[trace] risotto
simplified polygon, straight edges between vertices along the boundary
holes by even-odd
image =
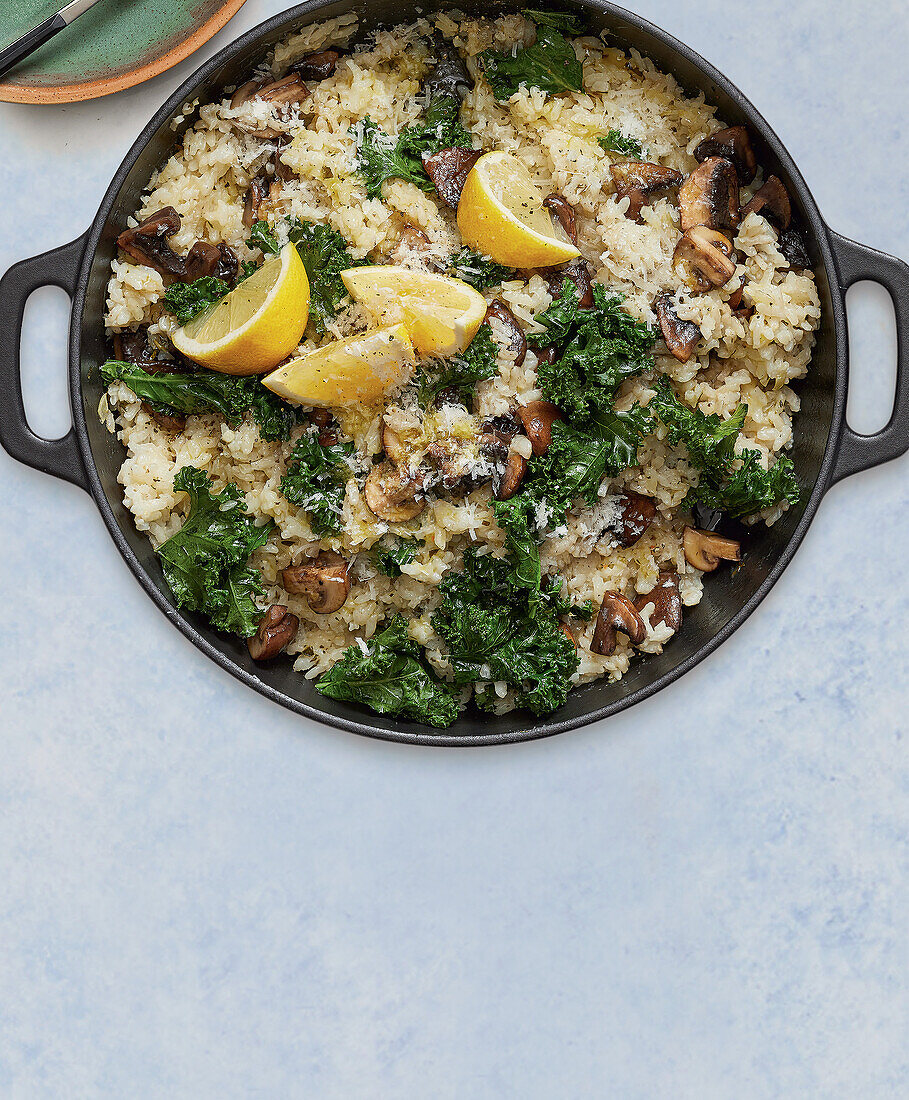
[[[442,14],[365,36],[352,15],[306,27],[283,42],[249,79],[215,103],[185,105],[191,123],[122,235],[108,287],[106,323],[114,348],[101,415],[126,449],[119,477],[127,507],[156,549],[179,604],[247,637],[258,660],[284,652],[324,693],[405,718],[445,726],[464,709],[552,711],[577,684],[622,677],[637,653],[658,654],[684,626],[684,609],[700,601],[706,572],[736,566],[753,522],[773,523],[799,496],[787,449],[820,314],[818,294],[783,185],[757,165],[744,127],[727,127],[701,96],[691,97],[646,57],[622,51],[560,18],[530,13],[489,20]],[[400,342],[405,350],[393,379],[370,400],[300,401],[258,374],[238,379],[179,354],[174,344],[229,291],[285,257],[289,241],[308,272],[309,321],[292,351],[270,367],[302,363],[404,319]],[[465,205],[493,163],[516,164],[538,190],[568,261],[523,263],[476,244]],[[434,277],[490,307],[464,348],[427,357],[405,311],[380,317],[352,287],[378,265]]]

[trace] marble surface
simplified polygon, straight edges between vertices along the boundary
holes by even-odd
[[[667,691],[614,720],[548,741],[496,750],[421,750],[374,743],[293,717],[231,680],[169,627],[126,570],[86,494],[0,457],[3,492],[0,661],[0,1095],[12,1098],[154,1097],[459,1098],[885,1098],[909,1095],[907,673],[906,462],[851,478],[831,491],[794,562],[759,611],[713,657]],[[831,225],[848,235],[907,256],[906,6],[894,0],[843,6],[817,0],[641,1],[637,9],[715,61],[757,104],[793,152]],[[0,267],[72,238],[87,226],[110,176],[152,110],[203,55],[140,88],[100,101],[56,109],[0,105]],[[34,424],[51,435],[65,428],[62,293],[43,290],[29,306],[26,374]],[[893,329],[879,292],[857,292],[852,301],[858,368],[850,414],[859,428],[880,422],[893,376]],[[283,5],[251,0],[206,54]]]

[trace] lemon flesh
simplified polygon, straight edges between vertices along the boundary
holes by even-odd
[[[475,336],[485,316],[487,305],[485,298],[471,286],[459,279],[417,271],[394,265],[357,267],[343,272],[341,277],[351,297],[369,310],[380,324],[402,322],[406,325],[418,356],[443,358],[462,353]]]
[[[269,259],[252,275],[242,282],[213,307],[173,333],[172,341],[177,350],[194,361],[216,371],[236,375],[258,374],[272,369],[297,347],[301,340],[308,320],[310,292],[306,271],[294,245],[288,243],[279,254]]]
[[[379,402],[389,390],[403,384],[411,375],[415,361],[414,349],[405,325],[398,324],[358,336],[332,342],[288,362],[262,379],[263,384],[285,400],[309,406],[333,408],[358,405],[373,405]]]
[[[501,150],[482,155],[467,177],[457,209],[457,223],[464,243],[499,263],[516,268],[549,266],[568,261],[581,255],[579,250],[555,230],[550,216],[543,204],[544,197],[527,168],[517,157]]]

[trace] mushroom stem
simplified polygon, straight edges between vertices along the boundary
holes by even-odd
[[[518,415],[531,442],[534,455],[541,455],[546,453],[551,445],[552,427],[555,421],[563,419],[561,412],[557,406],[547,401],[533,401],[517,410]]]
[[[348,563],[341,555],[328,551],[321,553],[311,562],[282,570],[282,584],[289,593],[303,595],[312,611],[318,614],[328,614],[336,612],[345,602],[351,587]]]
[[[639,645],[646,636],[646,626],[638,611],[630,600],[618,592],[606,592],[596,621],[591,648],[592,652],[608,657],[614,652],[617,642],[616,633],[620,631],[626,634],[633,645]]]
[[[741,545],[738,541],[721,536],[715,533],[686,526],[683,533],[683,549],[687,563],[704,572],[710,572],[716,569],[721,559],[736,562],[741,561]]]
[[[252,658],[257,661],[265,661],[278,655],[295,637],[299,624],[297,616],[291,614],[285,605],[272,605],[266,610],[255,635],[248,639],[247,645]]]

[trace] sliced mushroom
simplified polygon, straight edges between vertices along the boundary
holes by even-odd
[[[285,163],[282,158],[283,153],[290,143],[290,140],[286,137],[277,139],[275,151],[272,157],[272,161],[275,176],[277,181],[287,182],[295,179],[296,175],[292,168]],[[273,184],[269,191],[269,196],[273,195],[272,189],[275,185]]]
[[[779,230],[785,231],[789,228],[792,216],[790,200],[786,188],[778,177],[772,174],[741,211],[742,219],[750,213],[759,213],[773,222]]]
[[[494,317],[508,329],[509,337],[508,347],[515,357],[514,362],[516,367],[520,367],[524,362],[527,351],[527,341],[523,330],[514,314],[506,304],[500,300],[496,300],[489,305],[484,319],[488,321],[490,317]]]
[[[325,79],[334,73],[340,54],[337,50],[327,49],[302,58],[291,66],[291,72],[297,73],[302,79],[314,81]]]
[[[373,467],[366,479],[364,490],[364,497],[369,508],[377,517],[387,522],[398,523],[413,519],[425,509],[426,502],[422,495],[423,484],[421,477],[406,472],[388,462],[384,462]]]
[[[646,638],[646,626],[635,606],[629,599],[617,592],[606,592],[596,621],[591,648],[592,652],[608,657],[614,652],[617,642],[616,633],[620,631],[626,634],[633,645],[639,645]]]
[[[168,239],[180,229],[183,220],[173,207],[166,207],[152,215],[135,227],[124,230],[117,238],[117,246],[138,263],[151,267],[163,275],[181,278],[185,271],[185,261],[170,248]]]
[[[673,257],[673,265],[686,264],[692,276],[690,288],[695,293],[703,293],[712,288],[723,286],[735,273],[736,266],[733,257],[733,247],[731,241],[721,233],[703,226],[697,226],[684,233],[675,250]]]
[[[383,449],[388,459],[395,465],[401,464],[407,458],[407,452],[401,439],[397,432],[392,428],[383,420],[382,431],[382,443]]]
[[[694,150],[694,156],[700,163],[711,157],[720,157],[730,160],[735,166],[739,180],[746,185],[752,182],[756,174],[757,166],[748,131],[745,126],[733,126],[718,131],[703,140]]]
[[[575,213],[573,208],[563,196],[557,193],[552,193],[543,200],[543,206],[550,210],[557,218],[564,231],[572,243],[577,247],[578,239]]]
[[[533,401],[518,409],[518,415],[530,440],[534,455],[541,455],[547,452],[551,444],[552,426],[555,421],[563,419],[562,415],[557,406],[547,401]]]
[[[258,92],[265,84],[264,78],[255,78],[237,87],[231,97],[230,104],[230,108],[235,110],[242,106],[256,96]]]
[[[741,561],[741,545],[738,541],[718,535],[714,532],[701,530],[686,525],[683,534],[683,548],[686,559],[690,565],[704,572],[710,572],[716,569],[721,559],[736,562]]]
[[[422,159],[424,169],[435,187],[439,196],[446,205],[452,209],[456,209],[468,174],[482,155],[482,151],[454,147],[442,149],[433,154],[423,154]]]
[[[299,624],[297,616],[291,614],[285,605],[272,605],[266,610],[255,635],[248,639],[247,645],[252,658],[257,661],[265,661],[278,655],[295,637]]]
[[[400,236],[400,244],[408,248],[420,250],[424,250],[431,246],[431,242],[425,231],[412,224],[407,224],[402,230]]]
[[[227,245],[214,245],[204,241],[196,241],[183,261],[184,267],[181,278],[188,283],[200,278],[213,276],[231,284],[235,279],[240,266],[235,253]]]
[[[679,191],[679,206],[682,230],[686,231],[697,226],[705,226],[714,230],[733,229],[739,224],[739,183],[734,163],[722,157],[710,157],[688,176]]]
[[[727,304],[730,308],[735,316],[744,321],[748,319],[754,312],[754,305],[742,305],[744,285],[742,285],[727,299]]]
[[[651,630],[662,623],[675,633],[681,628],[682,608],[679,587],[679,574],[673,571],[660,571],[656,586],[649,593],[638,596],[634,602],[635,608],[642,617],[647,604],[654,605],[648,617]]]
[[[282,584],[289,593],[303,595],[312,611],[318,614],[330,614],[336,612],[345,602],[351,587],[348,563],[340,554],[325,550],[312,561],[282,570]]]
[[[542,364],[547,365],[553,364],[558,356],[558,351],[554,345],[548,345],[538,349],[534,349],[538,365]]]
[[[299,73],[291,72],[283,78],[273,81],[252,80],[238,88],[232,96],[230,105],[232,109],[236,109],[253,99],[261,99],[271,104],[277,110],[299,104],[310,95]],[[252,129],[243,121],[234,119],[232,124],[252,136],[265,140],[281,137],[281,131],[273,126],[261,126],[257,121]]]
[[[262,86],[254,97],[279,105],[299,104],[310,95],[299,73],[293,72],[284,77]]]
[[[803,270],[811,267],[811,261],[804,241],[801,234],[797,230],[790,228],[789,230],[781,232],[778,239],[778,247],[789,265],[794,269]]]
[[[575,286],[578,292],[580,309],[590,309],[593,305],[592,276],[587,262],[582,259],[575,259],[564,265],[556,267],[536,269],[536,273],[540,275],[546,281],[549,294],[555,299],[560,298],[563,292],[565,279],[569,279]]]
[[[268,195],[269,189],[269,180],[263,173],[252,179],[246,194],[243,216],[243,225],[247,228],[251,228],[258,219],[261,205]]]
[[[621,509],[615,534],[620,546],[627,547],[633,545],[639,540],[654,521],[657,511],[655,501],[650,497],[631,491],[625,491],[619,498],[618,502]]]
[[[528,464],[526,459],[516,451],[509,451],[504,471],[500,478],[493,478],[494,495],[496,500],[504,501],[510,499],[518,490],[526,474]]]
[[[146,402],[142,402],[142,407],[151,417],[159,427],[168,432],[179,432],[184,430],[186,425],[186,417],[180,414],[173,415],[154,408],[154,407]]]
[[[674,300],[670,294],[662,293],[654,300],[654,308],[664,340],[669,351],[678,361],[685,363],[691,358],[698,342],[702,337],[701,330],[693,321],[681,319],[676,312]]]
[[[629,198],[629,204],[625,216],[632,220],[640,221],[642,208],[660,191],[677,186],[682,183],[683,177],[678,171],[648,162],[632,160],[610,164],[610,173],[619,199]]]

